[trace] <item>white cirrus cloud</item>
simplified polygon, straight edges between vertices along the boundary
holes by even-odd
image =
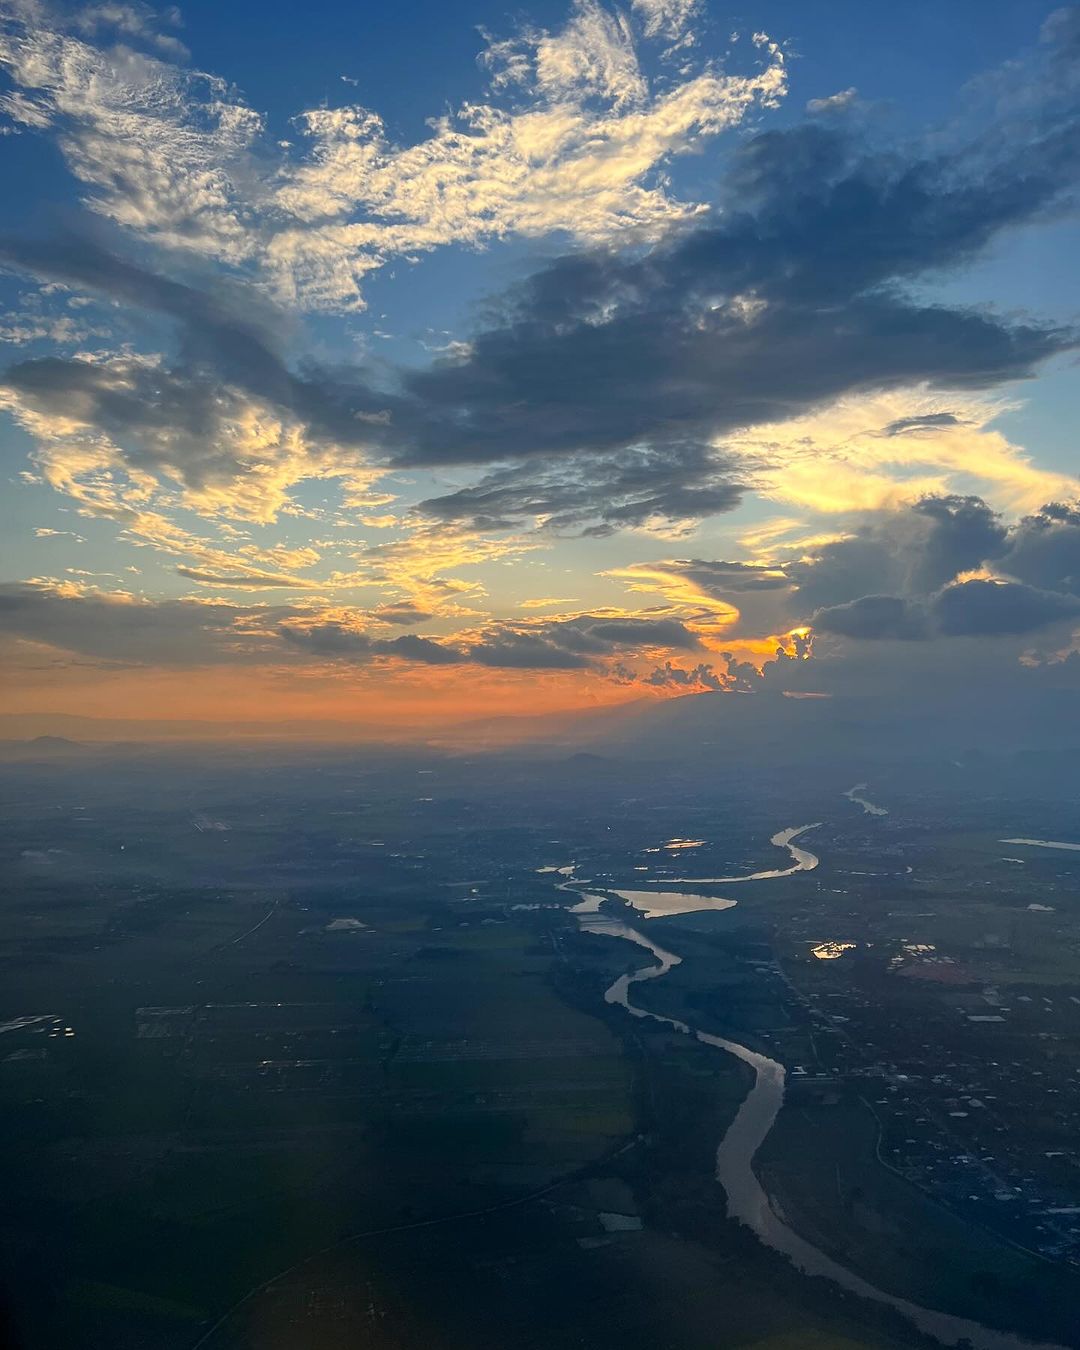
[[[674,196],[662,172],[671,158],[740,123],[755,106],[773,106],[786,92],[786,69],[781,49],[759,33],[753,73],[729,74],[708,62],[655,89],[639,61],[638,42],[682,33],[694,7],[683,0],[638,0],[630,17],[589,0],[578,0],[561,30],[531,29],[505,42],[490,41],[481,58],[491,78],[486,97],[431,120],[429,135],[413,144],[396,144],[377,113],[361,105],[303,110],[296,119],[300,145],[268,139],[263,117],[222,79],[184,66],[182,44],[158,31],[144,7],[106,3],[69,18],[35,0],[12,0],[0,14],[0,62],[14,86],[0,101],[12,127],[54,134],[73,174],[86,188],[86,205],[125,228],[162,246],[242,268],[262,277],[280,300],[311,309],[347,310],[362,307],[362,279],[387,261],[455,243],[476,246],[497,238],[561,233],[595,244],[635,231],[646,239],[705,208]]]
[[[689,26],[702,10],[701,0],[632,0],[632,8],[641,20],[646,38],[665,37],[679,43],[685,43],[687,38],[693,39]]]
[[[152,52],[140,52],[126,42],[149,35],[145,23],[108,24],[123,41],[107,47],[79,34],[79,17],[69,29],[50,9],[27,0],[15,0],[0,15],[0,64],[16,87],[2,109],[27,128],[52,128],[71,171],[88,188],[88,205],[101,214],[159,243],[237,262],[250,255],[254,246],[241,206],[241,186],[234,174],[242,175],[246,156],[263,127],[260,116],[234,97],[223,80],[186,69],[169,59],[176,50],[152,41]],[[104,22],[101,6],[89,28],[95,36]]]

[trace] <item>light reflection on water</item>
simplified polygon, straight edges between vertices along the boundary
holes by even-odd
[[[725,885],[775,879],[814,869],[819,865],[819,858],[811,852],[798,847],[792,841],[809,831],[817,828],[821,822],[780,830],[770,838],[770,843],[776,847],[786,848],[793,859],[792,866],[782,869],[769,869],[742,875],[720,877],[676,878],[665,878],[665,884],[708,885]]]
[[[1023,845],[1048,849],[1070,851],[1080,851],[1080,843],[1060,841],[1052,841],[1029,838],[1009,838],[998,841],[1010,845]]]
[[[677,892],[662,892],[620,889],[610,891],[640,912],[647,919],[711,910],[720,911],[732,908],[738,903],[734,900]]]
[[[811,955],[820,960],[831,960],[838,959],[843,956],[845,952],[856,949],[857,944],[853,942],[827,941],[815,945],[811,949]]]
[[[889,814],[887,809],[879,806],[866,798],[863,794],[868,789],[868,784],[864,782],[855,785],[842,794],[851,802],[862,806],[864,814],[879,817],[887,816]]]

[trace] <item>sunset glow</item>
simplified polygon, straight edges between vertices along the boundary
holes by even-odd
[[[625,11],[584,0],[534,19],[462,21],[478,57],[395,88],[368,62],[356,76],[312,52],[288,96],[216,33],[214,16],[120,6],[78,12],[12,0],[0,26],[2,148],[16,167],[38,161],[52,216],[41,229],[6,205],[0,443],[8,465],[0,639],[8,675],[7,715],[167,722],[338,723],[343,736],[589,709],[698,692],[803,692],[798,666],[864,667],[881,639],[904,639],[907,659],[932,664],[954,634],[980,638],[1010,670],[1045,646],[1058,662],[1071,651],[1077,568],[1042,558],[1077,550],[1076,472],[1054,427],[1073,417],[1074,267],[1035,300],[1022,290],[1028,236],[1065,258],[1069,169],[999,209],[1002,188],[1054,154],[1047,131],[1070,118],[1069,19],[1033,15],[1022,49],[955,63],[952,94],[903,116],[828,61],[784,7],[747,32],[694,4],[635,0]],[[973,128],[965,83],[995,92],[991,131]],[[1041,117],[1022,112],[1030,89],[1042,89]]]

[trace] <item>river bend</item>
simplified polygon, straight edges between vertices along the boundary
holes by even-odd
[[[787,1257],[804,1274],[826,1278],[845,1290],[896,1310],[920,1331],[949,1347],[965,1339],[976,1350],[1065,1350],[1062,1346],[1029,1340],[968,1319],[931,1309],[881,1290],[797,1234],[775,1211],[752,1163],[775,1121],[783,1104],[786,1075],[783,1064],[737,1043],[634,1004],[630,994],[635,984],[662,978],[683,960],[619,917],[600,909],[612,891],[605,894],[584,890],[589,883],[575,881],[576,864],[557,869],[562,878],[558,888],[581,896],[571,909],[582,931],[626,940],[647,951],[655,962],[619,976],[605,992],[605,1002],[623,1007],[633,1018],[653,1020],[736,1057],[755,1071],[753,1085],[717,1146],[714,1177],[724,1189],[728,1215],[749,1227],[763,1243]],[[814,826],[802,826],[780,831],[770,839],[774,845],[787,848],[793,859],[792,867],[732,877],[691,879],[696,883],[732,884],[778,878],[816,867],[820,859],[792,842]]]

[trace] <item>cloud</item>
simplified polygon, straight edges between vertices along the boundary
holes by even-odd
[[[749,76],[729,75],[708,68],[654,93],[641,70],[629,23],[590,0],[578,0],[562,30],[527,30],[512,40],[490,41],[482,59],[491,73],[492,94],[515,93],[519,102],[509,107],[494,101],[471,103],[433,120],[430,138],[408,146],[393,145],[378,114],[360,106],[306,111],[297,120],[307,151],[302,161],[282,167],[273,196],[273,209],[291,219],[267,242],[266,259],[280,294],[301,303],[335,308],[357,303],[359,282],[387,258],[457,242],[475,246],[493,238],[561,234],[592,243],[614,241],[631,232],[640,239],[655,238],[672,225],[698,214],[702,206],[673,198],[658,171],[668,160],[739,124],[754,106],[772,106],[785,94],[786,74],[781,51],[766,40],[759,41],[760,69]]]
[[[978,497],[927,497],[904,511],[865,518],[849,537],[825,544],[813,555],[787,567],[795,585],[789,603],[819,630],[851,638],[885,639],[988,638],[1022,635],[1069,621],[1080,615],[1080,585],[1076,584],[1080,559],[1080,504],[1054,502],[1008,526]]]
[[[842,112],[851,108],[857,100],[858,92],[856,88],[850,87],[832,95],[809,100],[806,105],[806,111],[812,115]]]
[[[996,557],[996,564],[1002,573],[1036,587],[1080,595],[1080,503],[1053,502],[1045,505],[1038,511],[1021,519],[1009,535],[1007,548]]]
[[[178,27],[181,21],[179,11],[171,6],[158,11],[144,4],[103,3],[88,6],[78,11],[74,21],[79,31],[91,35],[110,29],[127,39],[141,41],[177,60],[185,60],[190,54],[184,44],[172,35],[160,32],[161,26]]]
[[[53,316],[31,311],[22,313],[11,312],[6,316],[9,321],[0,326],[0,341],[16,347],[38,342],[48,342],[63,346],[86,342],[90,337],[108,337],[108,330],[80,323],[69,315]]]
[[[871,594],[815,611],[812,616],[813,627],[819,631],[856,639],[914,639],[929,636],[925,614],[908,599],[896,596]]]
[[[125,594],[90,591],[73,584],[28,583],[0,583],[0,633],[106,662],[187,667],[257,658],[263,643],[261,635],[263,615],[259,610],[216,602],[205,603],[191,600],[148,600]]]
[[[251,256],[254,242],[243,220],[237,181],[246,172],[246,159],[263,127],[258,115],[233,97],[224,81],[173,64],[182,51],[180,44],[151,30],[149,11],[132,5],[100,5],[82,15],[83,38],[64,26],[59,14],[43,4],[14,3],[0,17],[0,61],[22,101],[5,109],[25,125],[54,128],[70,170],[87,187],[89,207],[154,242],[235,262]],[[102,48],[85,38],[109,27],[126,42]],[[127,44],[139,40],[154,49],[147,53]]]
[[[586,614],[522,621],[493,621],[477,629],[463,631],[440,643],[414,634],[391,639],[373,638],[362,626],[362,615],[290,619],[277,626],[283,640],[317,656],[363,663],[378,656],[394,656],[427,664],[469,663],[499,669],[602,670],[604,661],[624,653],[663,648],[693,651],[699,644],[697,637],[679,621],[620,614]]]
[[[661,449],[631,447],[606,454],[571,454],[541,465],[510,466],[492,471],[473,485],[420,501],[415,509],[420,515],[448,523],[463,523],[474,530],[499,531],[530,525],[554,534],[584,533],[600,537],[628,527],[675,526],[736,508],[745,491],[729,456],[699,444]]]
[[[461,604],[485,594],[481,582],[458,575],[460,571],[519,557],[536,547],[535,543],[514,536],[488,537],[481,533],[456,527],[436,528],[425,522],[407,522],[401,536],[383,543],[367,545],[352,553],[353,569],[329,574],[328,583],[335,587],[373,586],[391,591],[399,602],[403,599],[435,615],[452,616],[473,613]]]
[[[181,488],[183,504],[204,515],[267,522],[289,505],[295,485],[309,479],[339,479],[359,497],[376,476],[358,450],[345,448],[312,432],[285,405],[265,400],[223,380],[207,362],[170,365],[156,357],[114,356],[99,360],[46,358],[11,365],[0,377],[0,403],[39,441],[38,460],[50,481],[77,489],[87,472],[118,471],[128,474],[146,498],[159,489]]]
[[[468,657],[478,664],[499,668],[600,669],[605,661],[658,648],[689,651],[701,646],[699,636],[677,619],[644,617],[618,612],[592,613],[489,624],[472,638],[466,637]]]
[[[1031,375],[1045,358],[1077,345],[1072,329],[916,298],[910,284],[973,258],[1002,232],[1047,215],[1075,184],[1080,163],[1077,105],[1052,88],[1040,117],[1015,118],[1006,108],[988,134],[964,143],[951,128],[934,142],[874,149],[853,127],[813,122],[753,137],[736,152],[720,197],[727,211],[674,233],[646,253],[598,251],[557,259],[504,298],[503,321],[474,335],[466,353],[405,375],[390,453],[409,465],[532,459],[540,466],[499,468],[478,483],[422,504],[425,512],[490,527],[535,516],[608,527],[614,512],[577,483],[600,474],[618,483],[622,455],[639,456],[662,490],[652,504],[643,483],[623,514],[635,524],[647,509],[675,521],[734,505],[744,484],[833,511],[946,490],[953,475],[978,474],[1018,501],[1044,500],[1055,476],[1038,471],[988,423],[1000,411],[981,392]],[[830,443],[829,407],[863,418],[839,452]],[[798,418],[818,419],[819,444],[799,450]],[[821,454],[836,462],[836,473],[820,474]]]
[[[1023,635],[1080,616],[1080,597],[1068,596],[1015,583],[985,579],[972,579],[944,588],[925,601],[894,596],[865,596],[848,603],[817,611],[811,620],[816,630],[859,639],[928,639],[938,637],[988,638]]]
[[[962,425],[962,420],[952,412],[935,412],[899,418],[887,424],[879,433],[884,436],[891,437],[923,431],[933,431],[943,428],[952,428]]]
[[[485,641],[468,648],[469,659],[477,664],[493,668],[520,669],[586,670],[594,663],[581,652],[569,651],[537,633],[508,630],[506,632],[492,635]]]
[[[535,51],[535,77],[538,88],[552,101],[579,100],[595,97],[608,100],[615,109],[640,104],[648,95],[648,86],[640,68],[629,23],[621,14],[608,12],[591,0],[576,0],[574,11],[565,28],[557,34],[544,33],[531,41]]]
[[[659,36],[685,44],[688,38],[692,41],[693,37],[689,30],[690,22],[701,14],[703,0],[632,0],[632,9],[641,18],[645,36],[650,38]]]
[[[622,581],[663,595],[663,614],[683,629],[619,631],[617,616],[564,616],[543,624],[493,624],[434,644],[457,663],[604,670],[622,654],[648,649],[714,649],[738,620],[753,636],[783,630],[762,621],[789,599],[792,617],[825,614],[824,624],[873,627],[868,601],[900,601],[877,627],[959,633],[1013,606],[1034,621],[1033,597],[996,593],[975,613],[978,592],[952,593],[972,580],[1008,580],[1046,594],[1072,592],[1076,574],[1074,521],[1039,511],[1010,532],[976,491],[1025,512],[1065,493],[1066,479],[1037,469],[992,424],[1004,405],[987,394],[1077,342],[1071,330],[924,297],[926,279],[968,262],[1003,232],[1047,216],[1076,184],[1076,52],[1067,25],[1055,23],[1039,55],[1004,72],[994,87],[995,119],[980,138],[963,138],[959,122],[913,144],[873,145],[854,120],[820,119],[746,138],[733,154],[716,212],[674,204],[667,185],[647,177],[667,155],[697,142],[704,98],[717,131],[780,94],[783,60],[764,40],[761,71],[746,78],[709,72],[659,91],[644,76],[629,22],[583,2],[559,30],[491,45],[490,74],[502,100],[437,124],[428,140],[403,150],[361,109],[321,110],[304,122],[308,151],[268,174],[274,238],[259,235],[258,256],[293,277],[299,298],[345,304],[355,294],[356,270],[412,248],[514,233],[571,232],[586,247],[541,267],[491,302],[472,337],[422,367],[327,366],[288,354],[294,336],[281,314],[247,288],[178,271],[176,249],[255,267],[252,234],[265,229],[262,206],[248,218],[258,126],[237,113],[237,140],[217,144],[236,96],[214,86],[219,106],[176,149],[178,172],[193,174],[194,200],[136,228],[171,249],[172,276],[107,255],[84,240],[6,245],[13,266],[170,320],[172,346],[161,355],[86,354],[17,363],[3,375],[2,397],[36,444],[44,481],[68,495],[81,513],[111,520],[136,545],[152,545],[197,587],[311,589],[318,555],[277,557],[219,529],[314,510],[296,489],[312,479],[330,482],[362,514],[391,499],[372,490],[379,473],[453,468],[458,486],[436,489],[390,521],[395,533],[384,545],[357,545],[349,566],[320,576],[328,591],[371,585],[390,593],[391,609],[356,611],[346,620],[288,613],[271,642],[314,656],[337,622],[357,661],[408,652],[366,632],[366,624],[417,623],[476,604],[482,580],[458,572],[517,556],[561,534],[603,536],[625,528],[682,535],[702,519],[734,509],[750,489],[836,515],[838,539],[773,542],[755,562],[680,558],[622,568]],[[95,137],[151,135],[145,168],[169,156],[206,79],[163,63],[160,50],[104,54],[72,31],[31,34],[25,23],[2,30],[18,78],[43,81],[21,94],[69,139],[68,154],[84,156]],[[652,33],[672,7],[639,5],[634,23]],[[191,531],[179,513],[194,510],[220,531],[212,539]],[[110,189],[87,171],[103,211],[122,218]],[[628,181],[654,205],[624,209]],[[526,168],[501,178],[511,143]],[[210,195],[191,160],[215,166]],[[642,152],[630,180],[626,147]]]
[[[652,688],[687,693],[714,692],[737,693],[760,693],[789,679],[792,672],[809,663],[813,647],[813,637],[806,633],[796,633],[774,642],[768,659],[758,664],[741,659],[735,652],[722,653],[724,664],[719,670],[711,663],[700,663],[694,667],[680,667],[669,660],[646,675],[637,677],[628,671],[630,679]]]
[[[318,583],[310,580],[254,570],[229,574],[220,573],[179,565],[175,569],[179,575],[202,584],[228,588],[249,588],[254,589],[278,587],[292,589],[303,589],[317,587]]]
[[[550,608],[575,603],[576,597],[539,597],[526,599],[517,602],[520,609],[530,610]]]
[[[315,476],[358,469],[359,460],[398,468],[487,465],[478,480],[420,504],[430,519],[488,531],[539,525],[551,532],[606,532],[625,527],[676,529],[736,506],[747,486],[825,509],[878,506],[952,487],[950,477],[975,470],[1029,507],[1057,492],[988,422],[996,412],[979,393],[1032,374],[1042,360],[1077,344],[1072,330],[914,298],[909,284],[968,261],[1003,231],[1044,216],[1065,198],[1080,165],[1075,67],[1067,32],[1052,30],[1038,56],[1008,75],[1017,88],[1038,84],[1043,102],[1019,115],[1002,92],[991,132],[967,142],[951,127],[929,142],[875,148],[853,126],[812,121],[750,138],[733,154],[718,213],[683,223],[649,248],[596,248],[554,260],[491,306],[494,319],[463,347],[417,370],[292,370],[267,334],[274,323],[221,287],[213,296],[79,246],[9,245],[8,257],[31,270],[169,315],[180,324],[181,358],[156,376],[128,374],[139,385],[124,408],[150,443],[128,452],[154,460],[154,419],[171,407],[210,408],[218,388],[276,413],[283,435],[304,443],[301,460],[323,457]],[[233,473],[220,437],[172,466],[190,494],[208,491],[198,478]],[[72,363],[47,372],[59,392],[89,397],[87,371]],[[282,448],[285,482],[241,510],[273,512],[301,468]],[[263,476],[239,473],[225,490],[229,501]],[[835,448],[835,423],[866,418]],[[21,397],[42,396],[26,370]],[[115,417],[115,409],[98,398],[94,415]],[[339,165],[332,179],[348,184],[350,174]],[[819,472],[822,453],[834,462],[829,474]]]
[[[639,647],[643,645],[693,649],[700,645],[698,638],[678,620],[664,618],[656,619],[626,617],[618,619],[575,620],[562,622],[556,632],[580,632],[582,644],[597,645],[597,650],[603,650],[609,647]]]
[[[843,536],[823,539],[800,556],[784,558],[782,550],[790,521],[770,545],[781,552],[775,560],[755,563],[687,559],[635,564],[609,572],[636,590],[660,592],[714,651],[732,645],[735,634],[776,632],[782,604],[788,616],[810,626],[790,628],[785,639],[765,638],[786,649],[807,630],[853,640],[927,641],[958,638],[1005,639],[1052,629],[1080,616],[1077,564],[1080,560],[1080,504],[1052,503],[1010,525],[980,497],[953,494],[928,496],[896,510],[850,515]],[[665,676],[661,670],[654,683],[677,684],[684,674]],[[737,609],[729,597],[750,608],[748,614]],[[1020,653],[1010,647],[1005,658],[1016,659]]]
[[[253,605],[197,598],[154,600],[124,592],[99,590],[74,582],[41,581],[0,584],[0,636],[111,664],[166,668],[277,666],[297,660],[360,666],[378,661],[433,666],[469,664],[499,669],[592,671],[602,676],[622,655],[697,649],[697,636],[677,620],[610,611],[513,621],[493,621],[439,640],[415,633],[388,638],[368,630],[371,621],[387,622],[375,613],[309,604]],[[222,586],[247,584],[241,579],[217,581]]]
[[[655,688],[673,688],[685,692],[711,691],[716,692],[724,690],[727,686],[723,678],[716,673],[712,665],[703,663],[691,669],[680,668],[667,661],[664,666],[655,668],[642,682]]]
[[[946,636],[988,636],[1024,634],[1080,615],[1080,598],[1041,590],[1021,584],[982,579],[974,579],[945,588],[933,598],[931,613],[938,630]]]
[[[1075,488],[1075,478],[1038,467],[994,425],[997,418],[1018,406],[995,395],[956,390],[939,392],[925,387],[852,394],[801,415],[739,431],[725,438],[725,448],[734,458],[745,458],[743,474],[764,497],[825,513],[895,509],[929,495],[982,492],[1012,509],[1027,509]]]
[[[492,625],[474,640],[467,640],[460,646],[439,643],[427,638],[411,635],[390,639],[375,638],[348,620],[292,620],[280,624],[277,631],[285,641],[318,657],[363,663],[379,656],[397,656],[434,665],[469,663],[498,668],[583,670],[593,665],[589,658],[578,652],[573,652],[539,632]]]
[[[722,600],[732,594],[789,589],[791,581],[782,568],[767,564],[692,558],[663,560],[649,563],[636,563],[609,571],[608,575],[630,582],[635,589],[662,589],[672,597],[691,604],[713,599]]]
[[[418,463],[622,449],[642,442],[684,456],[686,447],[815,408],[858,390],[916,386],[981,389],[1030,374],[1042,359],[1075,343],[1075,334],[1050,327],[1011,323],[988,313],[909,301],[895,284],[973,255],[1000,229],[1027,219],[1052,202],[1074,175],[1048,174],[1040,196],[1020,161],[980,175],[964,162],[944,164],[859,152],[842,133],[806,127],[755,138],[740,151],[727,191],[742,208],[676,237],[641,259],[598,254],[561,259],[533,277],[513,304],[506,323],[474,337],[467,358],[414,373],[407,384],[427,417],[402,455]],[[998,185],[1011,175],[1010,192]]]
[[[36,538],[44,538],[67,537],[78,543],[86,543],[85,538],[72,531],[64,530],[59,530],[49,527],[37,527],[33,530]]]
[[[659,594],[674,613],[690,623],[704,645],[715,651],[727,649],[735,641],[771,640],[771,635],[792,627],[788,604],[793,584],[781,566],[766,562],[762,564],[693,558],[636,563],[609,569],[605,575],[626,585],[631,592]]]
[[[26,3],[9,5],[0,29],[0,61],[15,87],[3,108],[19,126],[53,131],[72,172],[87,187],[86,205],[146,240],[245,269],[293,305],[340,310],[358,307],[362,279],[387,261],[453,243],[475,245],[511,234],[535,237],[556,232],[591,241],[610,240],[630,229],[651,237],[701,208],[673,198],[660,171],[669,159],[738,124],[754,106],[774,105],[786,90],[782,52],[764,38],[758,40],[759,68],[748,75],[727,75],[708,66],[654,91],[640,68],[631,22],[590,0],[578,0],[561,30],[530,30],[487,47],[482,57],[492,76],[489,98],[432,118],[429,136],[408,146],[392,143],[378,114],[361,106],[311,108],[295,118],[301,145],[268,145],[263,118],[221,78],[184,67],[185,49],[142,5],[102,3],[67,19],[57,7]],[[645,39],[674,35],[691,12],[684,0],[650,0],[639,9]]]
[[[892,594],[926,595],[1001,553],[1008,533],[1000,517],[978,496],[930,496],[900,510],[863,515],[848,537],[824,544],[807,558],[790,562],[785,569],[794,584],[791,608],[803,617],[815,609],[847,604],[867,595],[876,599]]]
[[[414,635],[407,635],[392,639],[373,638],[365,632],[335,620],[319,622],[283,622],[276,630],[286,642],[316,656],[347,659],[351,661],[366,661],[378,656],[395,657],[430,665],[455,664],[462,659],[459,653],[432,640]]]
[[[407,601],[395,602],[379,606],[372,611],[372,617],[383,623],[404,626],[409,626],[427,621],[434,617],[433,613]]]

